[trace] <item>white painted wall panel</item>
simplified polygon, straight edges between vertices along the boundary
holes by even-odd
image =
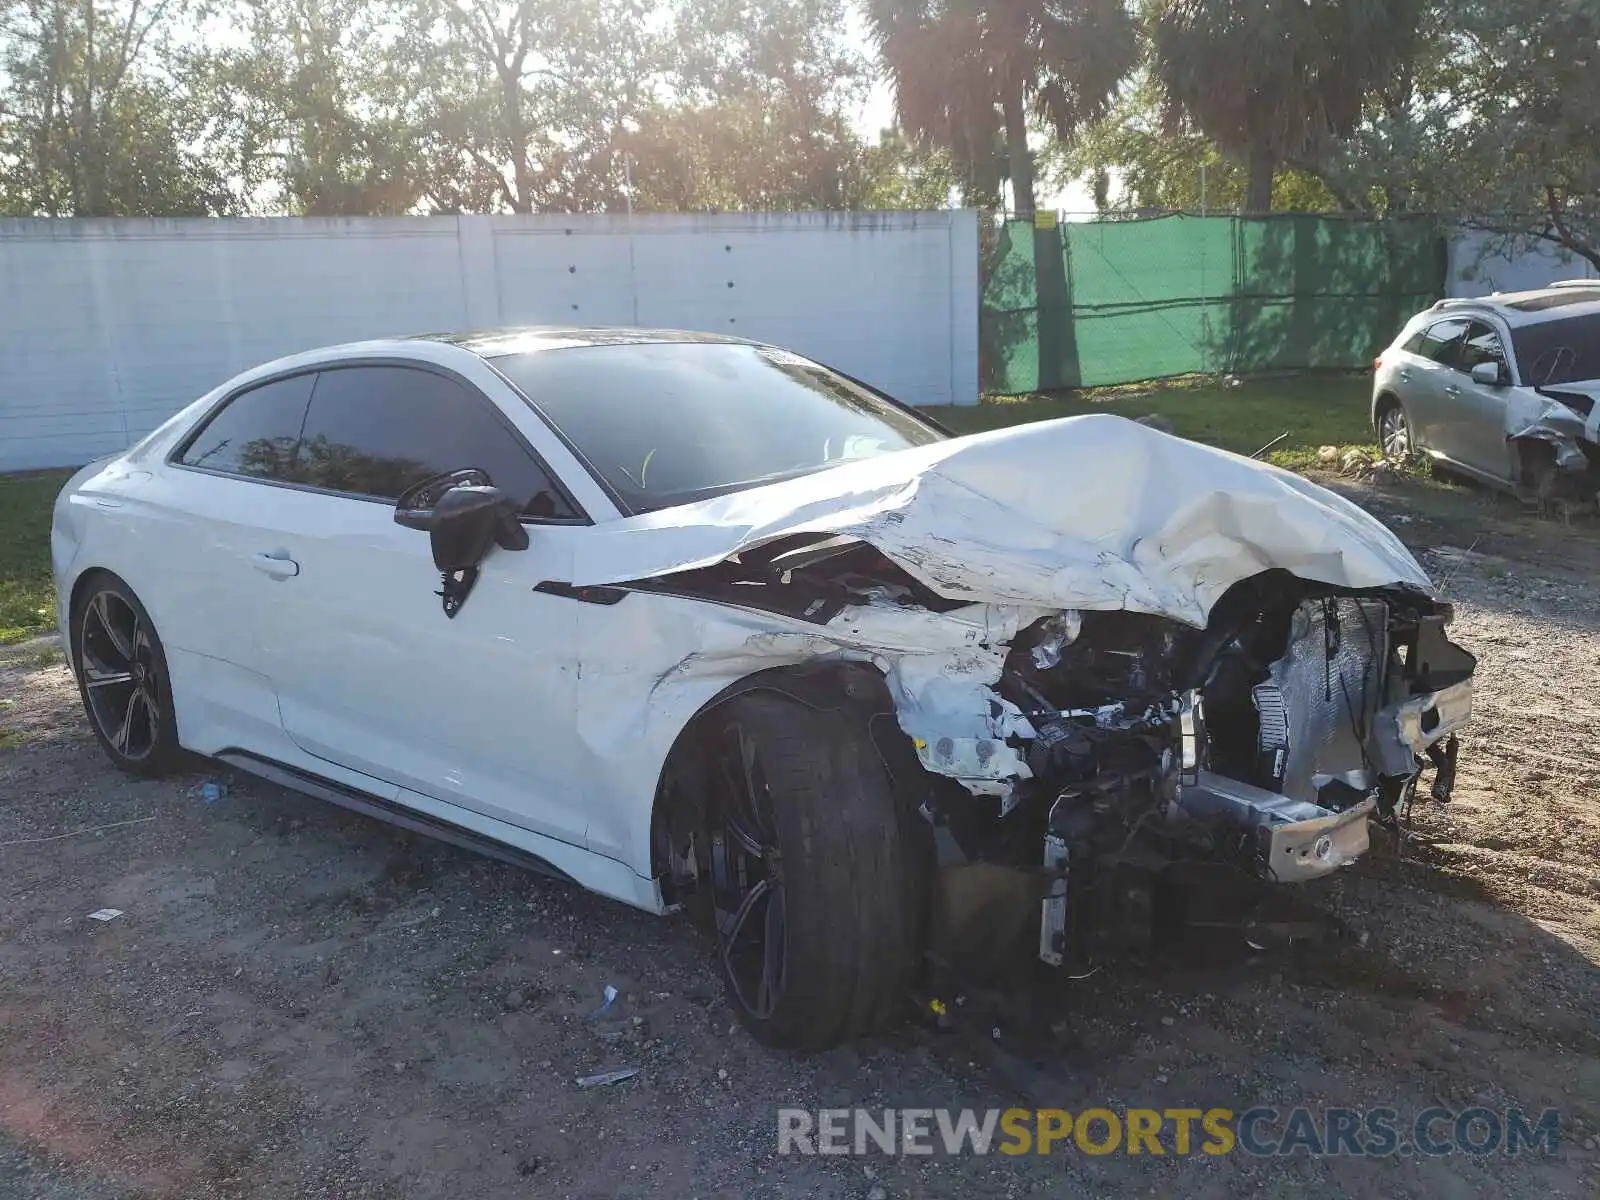
[[[787,345],[917,404],[964,403],[950,371],[951,297],[954,286],[950,225],[944,214],[843,215],[801,214],[769,229],[717,224],[718,218],[698,218],[695,228],[635,237],[641,322],[721,331]],[[974,235],[969,293],[976,292],[977,255]]]
[[[602,226],[532,225],[516,218],[494,218],[494,240],[501,325],[543,324],[634,325],[633,277],[628,236]]]
[[[0,221],[0,470],[76,464],[127,445],[190,400],[247,366],[310,347],[377,336],[522,324],[652,325],[732,333],[786,344],[917,404],[974,403],[978,396],[978,234],[976,213],[734,214],[711,216],[568,216],[363,219]]]
[[[7,267],[0,279],[0,365],[4,381],[0,399],[0,463],[41,464],[115,450],[128,440],[123,410],[116,383],[114,358],[107,341],[90,262],[81,243],[26,242],[5,245]]]
[[[1557,280],[1589,278],[1600,274],[1584,259],[1551,246],[1521,247],[1509,253],[1491,248],[1502,241],[1481,233],[1461,232],[1452,241],[1450,251],[1450,269],[1447,291],[1451,297],[1477,297],[1499,292],[1510,292],[1542,288]]]

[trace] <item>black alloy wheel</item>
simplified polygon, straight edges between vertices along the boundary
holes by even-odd
[[[160,775],[176,767],[179,753],[167,663],[160,640],[143,606],[126,586],[110,575],[100,574],[90,582],[74,607],[72,650],[83,703],[94,734],[116,766],[131,773],[150,776]]]

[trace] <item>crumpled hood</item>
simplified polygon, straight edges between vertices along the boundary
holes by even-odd
[[[1533,387],[1531,397],[1526,389],[1514,389],[1508,398],[1506,425],[1508,436],[1537,435],[1544,432],[1551,436],[1586,437],[1590,440],[1600,440],[1600,379]],[[1591,402],[1586,413],[1572,407],[1562,401],[1561,396],[1585,398]]]
[[[1272,568],[1340,587],[1431,586],[1423,569],[1393,534],[1359,507],[1297,475],[1114,416],[1092,415],[1023,425],[845,464],[807,476],[597,526],[582,540],[574,561],[574,585],[617,584],[707,566],[776,538],[807,532],[847,534],[868,543],[939,594],[951,599],[1058,609],[1129,609],[1204,626],[1211,607],[1233,584]]]
[[[1583,395],[1600,401],[1600,380],[1586,380],[1575,382],[1543,385],[1542,391],[1553,393],[1573,393]]]

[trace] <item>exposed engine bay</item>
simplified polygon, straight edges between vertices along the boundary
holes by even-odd
[[[1039,957],[1080,971],[1095,962],[1105,936],[1125,937],[1156,919],[1148,879],[1200,862],[1232,868],[1269,883],[1300,883],[1348,866],[1368,850],[1368,818],[1391,820],[1432,767],[1431,797],[1446,803],[1453,789],[1459,730],[1470,716],[1474,659],[1444,636],[1451,608],[1405,588],[1357,595],[1271,571],[1228,591],[1203,631],[1157,616],[1123,612],[1060,613],[1035,621],[1011,645],[996,693],[1017,708],[1033,736],[1021,736],[1029,777],[1002,798],[942,791],[932,819],[947,831],[945,861],[999,864],[1039,853],[1048,883],[1042,902]]]

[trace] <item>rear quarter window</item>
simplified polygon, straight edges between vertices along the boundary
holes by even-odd
[[[1463,319],[1450,319],[1433,324],[1425,331],[1418,353],[1445,366],[1457,367],[1461,347],[1471,323]]]
[[[184,465],[259,478],[292,481],[294,455],[316,376],[310,373],[267,382],[236,394],[206,420],[177,459]]]

